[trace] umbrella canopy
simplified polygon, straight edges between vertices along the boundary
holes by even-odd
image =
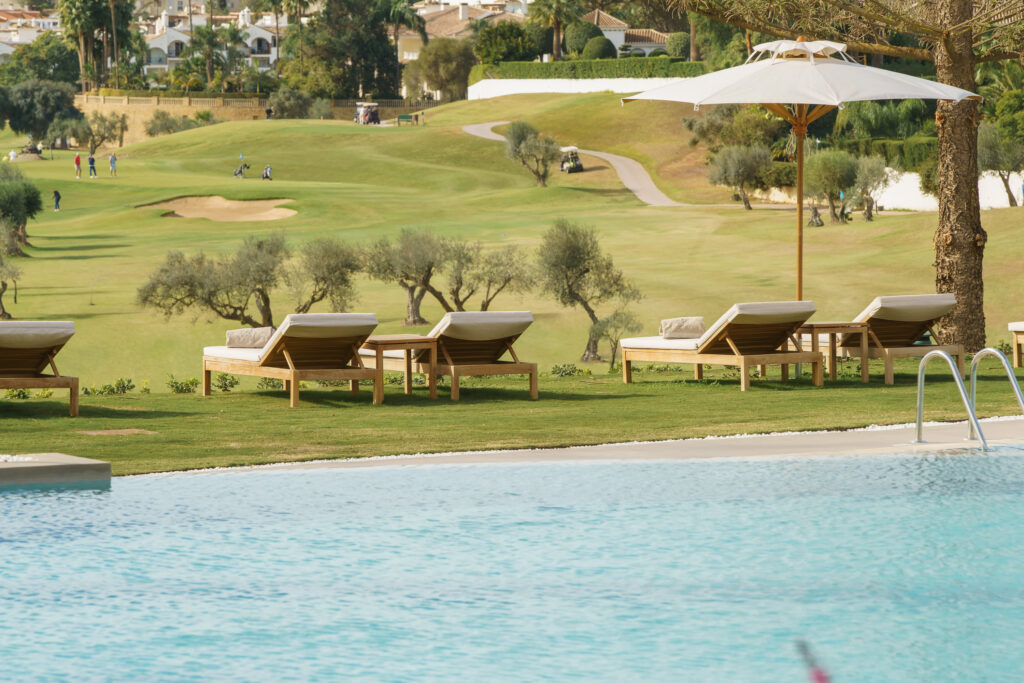
[[[803,141],[810,123],[847,102],[872,100],[925,99],[960,101],[966,99],[982,99],[979,95],[966,90],[916,77],[862,65],[852,60],[845,52],[845,44],[826,41],[780,40],[757,45],[745,64],[693,78],[684,79],[626,98],[622,101],[655,100],[692,103],[697,110],[702,105],[725,104],[759,104],[792,124],[797,138],[797,299],[803,299]]]

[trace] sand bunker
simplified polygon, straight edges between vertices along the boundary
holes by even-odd
[[[229,200],[219,196],[195,196],[180,198],[160,203],[145,205],[137,208],[156,208],[169,210],[163,217],[205,218],[214,221],[222,222],[267,221],[283,219],[295,215],[297,211],[277,206],[293,200],[287,199],[255,200],[241,201]]]

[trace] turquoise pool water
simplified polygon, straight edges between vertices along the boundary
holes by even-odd
[[[806,637],[836,681],[1019,680],[1024,667],[1024,451],[1005,449],[989,454],[660,462],[398,467],[213,473],[116,479],[109,491],[29,491],[0,493],[0,679],[211,679],[525,680],[806,681],[792,641]]]

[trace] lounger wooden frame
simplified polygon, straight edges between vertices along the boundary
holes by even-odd
[[[694,365],[694,379],[703,379],[703,365],[735,366],[740,369],[741,391],[748,391],[750,384],[750,367],[758,367],[760,376],[765,377],[767,365],[780,365],[783,382],[789,378],[788,365],[807,363],[812,365],[812,381],[815,386],[822,386],[824,382],[823,369],[823,353],[804,351],[795,336],[795,332],[806,320],[791,322],[751,324],[726,323],[720,331],[695,350],[665,349],[623,348],[623,382],[632,383],[632,362],[690,363]],[[785,350],[784,346],[791,341],[795,346],[795,351]]]
[[[1022,367],[1022,347],[1024,347],[1024,331],[1011,331],[1012,339],[1013,366],[1018,368]]]
[[[33,388],[53,389],[66,388],[70,390],[69,403],[70,417],[77,417],[79,412],[79,381],[77,377],[64,376],[59,373],[55,361],[55,356],[64,345],[63,344],[38,348],[0,348],[0,389]],[[42,374],[47,367],[52,371],[52,375]]]
[[[209,396],[211,388],[211,373],[215,372],[271,378],[283,380],[285,389],[290,394],[290,408],[299,405],[300,381],[331,380],[349,380],[352,394],[359,393],[359,380],[375,380],[375,370],[365,367],[357,350],[368,335],[322,338],[293,337],[284,334],[260,361],[237,360],[203,355],[202,396]]]
[[[880,359],[884,361],[884,384],[889,385],[894,384],[894,361],[899,358],[910,358],[921,357],[933,350],[945,351],[956,358],[959,373],[964,376],[965,370],[963,345],[959,344],[944,344],[916,345],[912,342],[922,339],[925,333],[930,333],[933,340],[939,339],[934,327],[934,320],[918,321],[895,321],[876,318],[870,318],[866,321],[869,325],[869,338],[868,357],[872,359]],[[844,335],[840,340],[838,350],[842,356],[860,358],[860,342],[859,335]]]
[[[451,399],[457,401],[460,397],[460,378],[470,376],[515,375],[529,375],[529,395],[534,399],[539,398],[538,383],[538,367],[536,363],[521,362],[512,346],[520,335],[492,340],[472,341],[453,338],[442,334],[438,338],[438,361],[436,367],[436,375],[451,377]],[[411,355],[404,358],[383,357],[384,369],[408,373],[429,374],[429,363],[419,363]],[[511,361],[497,360],[507,352],[512,357]],[[374,364],[376,358],[365,356]]]

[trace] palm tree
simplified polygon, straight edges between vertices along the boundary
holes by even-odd
[[[72,36],[76,39],[80,71],[80,80],[82,91],[86,92],[91,81],[89,68],[92,64],[92,42],[96,24],[92,4],[86,0],[61,0],[57,6],[60,19],[65,35]]]
[[[393,37],[396,59],[396,83],[399,87],[401,83],[401,69],[399,47],[399,32],[402,27],[417,31],[425,45],[429,41],[425,27],[425,21],[411,5],[412,0],[379,0],[379,8],[387,18],[387,22],[392,25]]]
[[[556,61],[560,60],[561,56],[562,28],[576,20],[582,13],[582,7],[577,0],[536,0],[530,7],[530,16],[546,27],[550,26],[553,30],[552,58]]]
[[[221,39],[216,30],[209,26],[200,25],[194,30],[185,52],[191,57],[196,56],[201,57],[204,63],[207,83],[212,83],[214,76],[214,67],[216,62],[223,62],[223,56],[220,51],[221,45]]]
[[[304,13],[310,4],[310,0],[282,0],[282,7],[289,16],[289,23],[294,19],[296,25],[294,30],[297,32],[299,47],[298,53],[299,63],[301,66],[303,59],[303,28],[302,21]]]

